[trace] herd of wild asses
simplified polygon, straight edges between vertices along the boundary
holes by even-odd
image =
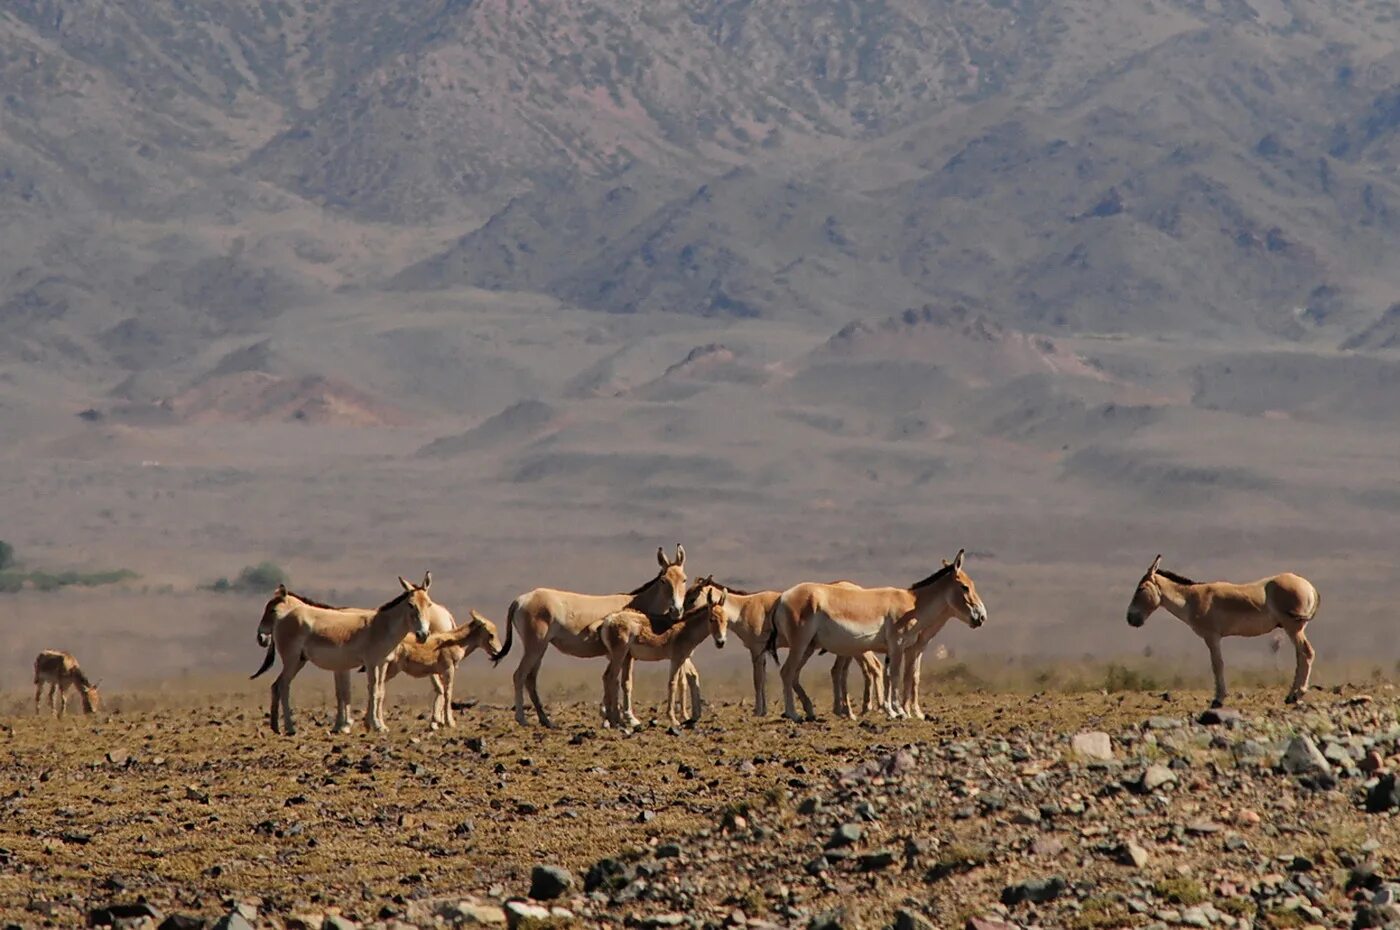
[[[785,717],[800,720],[794,698],[801,701],[806,720],[815,718],[813,704],[800,682],[800,671],[818,650],[833,654],[834,713],[854,716],[845,681],[853,659],[865,676],[864,712],[878,703],[890,717],[925,717],[919,705],[920,668],[925,647],[952,617],[976,629],[987,621],[987,610],[964,568],[965,551],[910,587],[866,588],[848,581],[799,584],[784,591],[749,592],[729,587],[708,576],[688,585],[685,549],[678,544],[674,558],[657,549],[658,574],[631,592],[596,596],[539,587],[519,596],[509,605],[503,644],[494,623],[473,610],[464,626],[430,596],[431,572],[417,585],[399,577],[404,592],[376,609],[334,607],[297,595],[280,584],[264,608],[256,635],[267,654],[254,679],[281,657],[281,669],[271,687],[271,729],[294,734],[290,682],[308,662],[333,673],[338,704],[334,732],[350,731],[350,673],[364,669],[368,680],[367,729],[382,730],[384,684],[399,673],[433,680],[432,728],[454,725],[452,697],[455,669],[466,656],[480,648],[497,664],[508,655],[518,634],[522,656],[513,676],[516,720],[526,724],[526,691],[542,725],[553,726],[538,692],[538,672],[549,645],[572,657],[608,659],[603,678],[603,712],[610,726],[639,726],[632,708],[632,673],[635,660],[670,662],[668,717],[674,726],[689,703],[688,723],[699,719],[702,710],[699,677],[691,655],[708,636],[722,649],[732,631],[752,655],[755,715],[766,714],[765,655],[787,648],[781,671]],[[1198,582],[1161,568],[1159,554],[1138,583],[1127,611],[1127,622],[1137,628],[1160,606],[1187,624],[1208,646],[1215,685],[1213,707],[1221,707],[1226,695],[1220,642],[1225,636],[1260,636],[1279,630],[1292,639],[1297,669],[1286,702],[1297,702],[1307,690],[1315,652],[1304,631],[1319,609],[1319,593],[1304,577],[1286,573],[1244,584]],[[45,650],[35,660],[36,712],[45,684],[55,713],[63,715],[69,688],[76,688],[89,714],[99,707],[98,690],[70,654]]]

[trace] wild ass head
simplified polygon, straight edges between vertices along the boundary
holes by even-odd
[[[727,613],[725,606],[728,595],[726,591],[711,587],[707,590],[704,608],[710,634],[714,641],[717,648],[723,648],[726,642],[727,630]]]
[[[434,604],[428,592],[431,582],[431,572],[427,571],[421,585],[414,585],[399,575],[398,579],[405,592],[379,609],[383,611],[402,602],[408,612],[405,620],[406,632],[412,633],[420,645],[428,640],[430,633],[427,617]]]
[[[1158,554],[1138,585],[1129,606],[1127,613],[1127,622],[1134,627],[1142,627],[1146,620],[1163,602],[1162,579],[1180,585],[1193,585],[1197,582],[1178,574],[1161,568],[1162,555]]]
[[[497,629],[494,623],[475,610],[471,610],[469,624],[470,630],[463,644],[467,649],[468,653],[474,649],[483,649],[493,661],[498,657],[501,647]]]
[[[640,611],[652,615],[663,615],[673,620],[677,619],[683,614],[686,591],[687,576],[684,571],[685,551],[682,545],[677,544],[675,560],[668,559],[662,547],[658,547],[657,555],[660,571],[654,579],[629,593],[634,597],[631,606]]]
[[[977,592],[973,580],[963,570],[966,550],[960,549],[951,563],[945,560],[944,566],[934,573],[911,587],[917,597],[921,596],[934,598],[943,597],[950,610],[970,627],[976,629],[986,622],[988,615],[985,606]]]
[[[77,685],[85,714],[91,714],[97,712],[100,708],[101,701],[97,683],[92,682],[79,669],[77,680]]]

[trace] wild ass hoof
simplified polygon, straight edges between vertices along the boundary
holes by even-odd
[[[1298,704],[1302,699],[1304,692],[1290,692],[1285,698],[1285,704]]]
[[[1224,702],[1220,699],[1214,699],[1210,705],[1210,709],[1220,709],[1224,707]]]

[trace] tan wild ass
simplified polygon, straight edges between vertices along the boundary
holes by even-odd
[[[598,633],[602,620],[610,614],[627,608],[637,611],[657,622],[679,618],[682,610],[686,584],[684,547],[677,544],[675,560],[668,560],[662,548],[656,550],[660,571],[653,579],[629,593],[597,596],[544,588],[535,589],[519,596],[510,605],[507,616],[505,645],[494,660],[498,662],[509,653],[516,631],[521,635],[523,654],[513,677],[516,721],[526,723],[524,703],[527,687],[541,725],[553,727],[539,696],[537,682],[539,668],[550,644],[567,655],[582,658],[598,658],[607,654]]]
[[[890,658],[885,697],[886,712],[893,717],[913,716],[923,719],[916,684],[922,650],[953,616],[975,628],[982,626],[988,615],[971,579],[962,569],[965,553],[960,549],[953,561],[909,588],[866,588],[806,583],[784,591],[773,610],[774,626],[768,643],[773,652],[779,635],[786,635],[791,647],[782,668],[785,716],[797,720],[794,695],[801,669],[819,647],[839,656],[857,656],[866,652],[883,652]],[[816,718],[810,700],[802,701],[807,719]]]
[[[670,661],[667,713],[672,726],[679,726],[678,710],[683,700],[683,689],[689,684],[691,707],[687,723],[692,724],[700,719],[703,707],[698,676],[690,657],[707,635],[712,636],[718,648],[723,648],[726,641],[727,616],[724,608],[726,593],[710,591],[705,602],[688,610],[681,619],[664,632],[654,633],[650,619],[643,613],[626,609],[611,614],[603,620],[599,634],[608,655],[608,665],[603,677],[605,718],[615,727],[635,727],[641,725],[632,710],[632,665],[637,661]]]
[[[1297,669],[1285,703],[1295,703],[1307,692],[1315,650],[1305,634],[1305,625],[1315,617],[1321,600],[1313,584],[1298,575],[1285,573],[1244,584],[1221,582],[1199,583],[1178,574],[1160,568],[1160,553],[1138,584],[1127,612],[1128,624],[1139,628],[1159,606],[1186,623],[1208,646],[1215,686],[1213,707],[1222,707],[1226,694],[1221,639],[1227,636],[1263,636],[1281,628],[1294,644]]]
[[[86,715],[97,711],[100,705],[100,698],[97,686],[90,681],[73,656],[62,651],[46,650],[39,653],[34,662],[35,713],[40,713],[41,693],[46,684],[49,689],[49,702],[55,715],[61,718],[65,713],[68,700],[67,691],[72,687],[79,692]]]
[[[475,650],[481,649],[494,658],[499,647],[496,626],[473,609],[467,624],[447,632],[432,632],[426,642],[420,644],[412,633],[402,640],[390,658],[385,675],[386,683],[401,672],[413,678],[431,678],[435,694],[429,727],[437,730],[440,726],[455,727],[452,700],[456,666]]]
[[[715,582],[711,575],[696,582],[687,592],[684,608],[688,610],[712,590],[726,593],[725,608],[729,627],[751,653],[754,694],[754,714],[765,717],[767,709],[766,688],[766,645],[772,629],[772,609],[781,595],[779,591],[748,592]],[[859,659],[865,684],[862,713],[867,713],[883,702],[883,663],[871,653],[865,653]],[[852,660],[848,657],[837,656],[833,665],[833,694],[844,697],[847,670]],[[853,716],[848,700],[843,707],[839,698],[834,701],[834,713]],[[776,646],[787,648],[787,640],[780,634]],[[850,582],[838,581],[832,585],[854,585]]]
[[[404,593],[375,610],[324,607],[300,598],[281,585],[266,605],[258,629],[259,642],[271,642],[282,661],[281,671],[271,687],[271,728],[279,733],[278,712],[280,703],[288,736],[295,733],[290,702],[290,683],[308,661],[334,673],[338,712],[332,732],[343,733],[350,730],[350,673],[362,666],[366,672],[369,692],[365,726],[374,731],[387,729],[381,714],[387,664],[393,652],[408,633],[425,643],[429,636],[426,618],[433,603],[427,592],[432,577],[425,575],[424,583],[418,587],[399,577]]]
[[[435,602],[425,615],[430,634],[449,633],[458,629],[455,617],[443,604]],[[250,677],[255,679],[268,670],[274,661],[276,654],[269,630],[265,638],[261,630],[258,636],[259,644],[267,647],[264,661],[258,670]],[[330,610],[345,610],[354,611],[358,608],[334,607],[300,596],[299,599],[310,605]],[[434,690],[434,706],[437,706],[437,698],[440,693],[439,685],[443,683],[435,676],[432,682]],[[449,679],[446,683],[446,690],[449,707],[452,696],[452,683]],[[431,572],[426,572],[425,577],[425,585],[431,585]],[[413,638],[413,634],[409,634],[405,642]]]

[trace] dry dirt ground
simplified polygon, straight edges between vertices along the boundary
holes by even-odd
[[[679,911],[700,926],[766,920],[793,927],[841,906],[836,927],[885,927],[901,907],[945,927],[998,909],[1003,887],[1030,878],[1061,874],[1071,882],[1068,911],[1011,909],[1010,919],[1049,926],[1144,926],[1203,905],[1226,926],[1308,926],[1351,917],[1346,868],[1370,857],[1379,876],[1400,870],[1400,819],[1361,808],[1362,775],[1336,768],[1337,786],[1312,790],[1240,754],[1247,739],[1276,743],[1300,732],[1343,740],[1346,733],[1376,735],[1382,758],[1398,750],[1380,734],[1398,738],[1394,687],[1374,684],[1363,701],[1351,685],[1315,690],[1304,708],[1284,708],[1281,687],[1250,689],[1237,700],[1246,722],[1210,731],[1189,721],[1208,702],[1206,692],[929,693],[926,722],[754,719],[736,682],[721,683],[699,726],[676,734],[657,721],[630,736],[603,729],[590,702],[554,703],[560,728],[519,727],[503,705],[478,705],[462,712],[453,731],[427,730],[425,685],[393,688],[388,734],[331,736],[324,683],[302,680],[298,737],[276,737],[265,727],[265,689],[253,686],[115,695],[101,716],[50,721],[13,692],[0,723],[0,920],[27,926],[80,926],[92,906],[144,897],[165,911],[217,916],[231,899],[251,901],[274,927],[333,907],[362,922],[408,912],[417,900],[471,896],[495,903],[528,893],[532,866],[553,863],[581,875],[603,857],[619,857],[660,871],[627,894],[573,892],[560,901],[591,926]],[[857,854],[888,847],[896,853],[893,867],[835,855],[815,869],[833,825],[849,818],[863,825]],[[1113,733],[1116,761],[1092,769],[1070,751],[1067,738],[1083,728]],[[1145,798],[1125,789],[1150,762],[1169,763],[1179,782]],[[849,773],[911,745],[918,761],[910,771]],[[1293,902],[1275,886],[1297,877],[1296,856],[1304,856],[1317,893]],[[1111,846],[1137,836],[1151,857],[1141,869],[1118,864]],[[642,716],[660,690],[653,676],[637,684]],[[680,845],[678,858],[651,857],[666,842]]]

